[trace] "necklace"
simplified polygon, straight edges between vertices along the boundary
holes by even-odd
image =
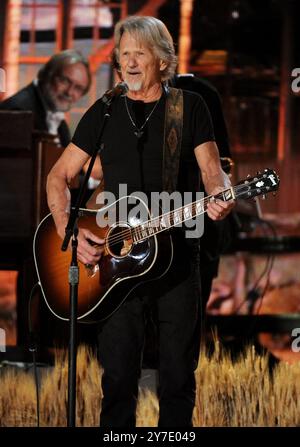
[[[134,133],[138,139],[142,137],[144,133],[144,131],[143,130],[148,121],[156,108],[160,100],[160,98],[157,100],[154,106],[146,118],[144,122],[140,128],[138,128],[133,119],[130,113],[127,101],[127,97],[125,95],[125,103],[128,116],[133,126],[136,130],[135,129]]]

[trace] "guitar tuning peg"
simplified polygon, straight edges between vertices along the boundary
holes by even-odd
[[[246,178],[250,178],[250,174],[248,174]]]
[[[264,193],[262,196],[263,201],[264,200],[266,199],[266,195]]]

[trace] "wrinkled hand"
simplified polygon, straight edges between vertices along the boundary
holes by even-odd
[[[219,199],[215,201],[209,202],[207,208],[207,213],[210,218],[215,221],[223,220],[231,211],[235,205],[235,201],[232,200],[225,202]],[[222,191],[224,189],[220,188],[215,188],[211,194],[211,195],[215,195]]]
[[[78,259],[85,264],[94,265],[99,261],[101,257],[104,250],[104,246],[105,240],[94,235],[90,230],[83,228],[79,228],[78,239],[78,247],[77,249]]]

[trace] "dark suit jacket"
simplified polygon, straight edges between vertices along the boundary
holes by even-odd
[[[34,116],[34,129],[38,131],[43,131],[47,132],[46,114],[46,110],[44,102],[41,96],[41,93],[38,87],[32,83],[22,89],[14,95],[0,103],[0,109],[5,110],[15,110],[32,111]],[[71,140],[70,132],[67,123],[63,120],[58,129],[58,133],[62,147],[66,147]]]

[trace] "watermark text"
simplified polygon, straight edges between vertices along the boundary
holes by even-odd
[[[4,69],[2,68],[0,68],[0,93],[2,93],[6,91],[6,73]]]
[[[139,226],[143,227],[151,228],[158,231],[173,227],[184,227],[186,238],[198,238],[202,236],[204,231],[204,192],[185,192],[182,194],[177,191],[170,194],[166,191],[160,192],[152,192],[149,196],[140,191],[136,191],[128,196],[127,184],[119,184],[118,200],[113,193],[106,191],[101,192],[97,197],[96,202],[101,207],[97,215],[97,225],[102,228],[113,225],[118,222],[127,222],[133,227]]]
[[[6,352],[6,334],[4,329],[2,328],[0,328],[0,352]]]

